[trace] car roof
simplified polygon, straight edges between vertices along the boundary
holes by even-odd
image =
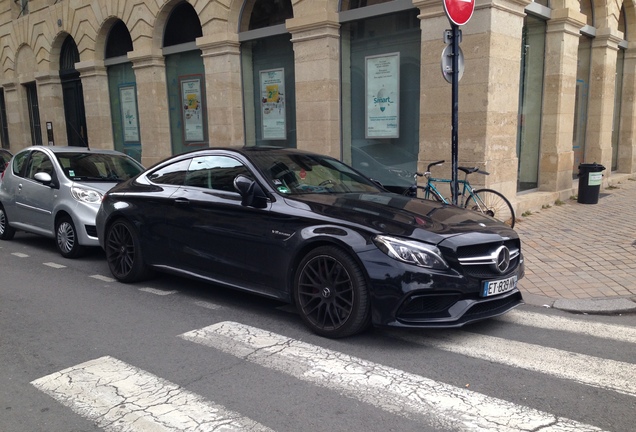
[[[49,151],[55,153],[85,153],[108,154],[124,154],[118,151],[107,149],[94,149],[86,147],[72,146],[31,146],[19,151],[42,150]]]

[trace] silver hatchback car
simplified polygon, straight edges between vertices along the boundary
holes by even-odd
[[[144,169],[136,160],[122,153],[111,150],[95,150],[82,147],[57,147],[34,146],[22,150],[15,154],[2,176],[0,183],[0,239],[9,240],[14,237],[16,229],[55,238],[58,249],[63,257],[72,258],[80,256],[84,251],[86,246],[99,246],[95,224],[95,219],[104,193],[120,182],[135,176]]]

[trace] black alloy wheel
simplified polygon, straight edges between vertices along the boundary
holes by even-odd
[[[5,240],[10,240],[14,237],[15,233],[15,229],[9,226],[8,219],[6,215],[5,211],[2,205],[0,205],[0,239]]]
[[[368,290],[364,276],[358,264],[346,253],[337,247],[329,246],[323,246],[311,251],[301,262],[294,281],[294,294],[297,307],[303,320],[311,330],[320,335],[332,338],[346,337],[360,332],[370,325],[370,307]]]
[[[105,249],[107,261],[112,274],[118,280],[125,283],[130,283],[142,280],[148,277],[150,273],[150,269],[143,261],[143,259],[138,235],[132,224],[122,218],[112,223],[108,228],[105,237]]]
[[[84,253],[84,248],[79,243],[77,232],[72,219],[68,216],[63,216],[57,221],[55,230],[56,232],[56,244],[61,255],[66,258],[76,258],[80,256]]]

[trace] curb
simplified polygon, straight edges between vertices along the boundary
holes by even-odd
[[[523,293],[523,298],[527,304],[541,307],[552,308],[574,313],[588,314],[611,315],[627,313],[636,313],[636,302],[628,298],[610,298],[572,299],[555,299],[538,295]]]

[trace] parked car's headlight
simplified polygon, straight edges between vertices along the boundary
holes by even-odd
[[[437,247],[418,242],[400,239],[392,237],[379,235],[374,238],[375,245],[391,258],[410,264],[433,269],[445,270],[449,267],[442,257],[441,253]]]
[[[94,190],[76,186],[71,186],[71,193],[74,198],[79,201],[89,203],[99,203],[102,198],[102,194]]]

